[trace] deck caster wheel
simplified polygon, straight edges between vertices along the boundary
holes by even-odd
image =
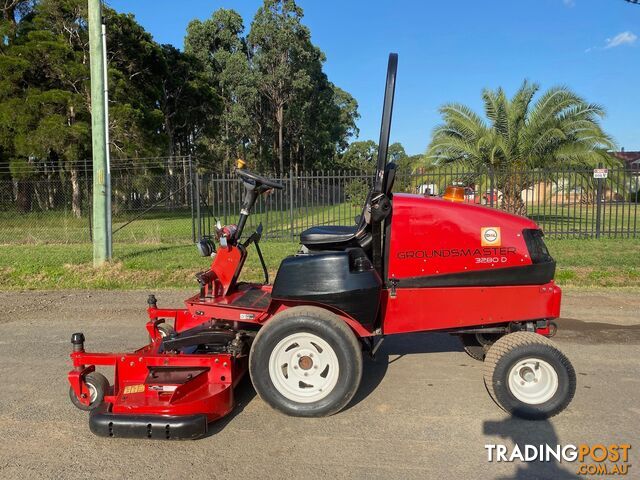
[[[495,402],[506,411],[518,417],[531,420],[544,419],[554,416],[566,408],[574,396],[576,387],[576,378],[574,368],[566,356],[547,338],[532,332],[516,332],[505,336],[496,341],[486,354],[484,370],[484,382],[489,393]]]
[[[480,361],[484,361],[486,354],[495,341],[504,335],[497,333],[496,334],[478,333],[472,334],[460,334],[459,337],[463,345],[465,352],[474,359]]]
[[[166,337],[171,337],[176,334],[174,327],[169,324],[165,322],[166,323],[161,323],[157,325],[157,327],[158,333],[161,339],[168,338]],[[149,334],[149,341],[151,342],[153,341],[153,337]]]
[[[164,338],[173,336],[176,332],[173,326],[165,322],[166,323],[161,323],[157,325],[157,327],[159,334],[161,338]]]
[[[360,344],[354,333],[339,317],[322,308],[302,306],[290,308],[274,316],[258,333],[252,344],[249,361],[249,369],[252,382],[259,396],[273,408],[291,416],[312,417],[328,416],[338,412],[348,404],[358,389],[362,373],[362,357]]]
[[[109,389],[109,382],[105,376],[97,372],[93,372],[86,375],[85,380],[89,391],[90,399],[90,404],[86,405],[80,402],[73,389],[70,386],[69,393],[71,401],[78,409],[85,411],[93,410],[102,404],[104,397]]]

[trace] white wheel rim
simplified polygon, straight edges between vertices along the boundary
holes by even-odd
[[[94,403],[96,401],[97,397],[97,390],[95,386],[91,383],[87,383],[87,385],[89,392],[90,403]]]
[[[508,376],[508,385],[511,392],[517,399],[525,403],[533,405],[541,404],[549,400],[554,396],[558,389],[558,376],[554,368],[546,361],[536,358],[526,358],[516,363],[510,370]]]
[[[300,403],[310,403],[318,401],[329,395],[336,385],[339,377],[339,365],[337,355],[331,346],[324,340],[318,336],[310,333],[300,332],[288,336],[279,342],[272,351],[269,360],[269,374],[272,382],[277,391],[289,400]]]

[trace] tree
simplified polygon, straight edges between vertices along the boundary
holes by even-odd
[[[352,96],[331,82],[323,70],[325,54],[311,43],[309,29],[301,23],[302,11],[293,0],[266,0],[255,16],[249,36],[245,36],[242,17],[233,10],[217,9],[208,20],[191,22],[186,33],[184,52],[167,45],[159,45],[132,17],[102,6],[107,28],[107,51],[109,95],[109,136],[112,162],[137,167],[142,177],[151,168],[165,166],[164,160],[139,162],[138,158],[197,154],[199,162],[227,172],[234,156],[245,157],[256,169],[329,168],[345,153],[350,138],[357,135],[358,104]],[[13,179],[13,194],[25,212],[33,208],[51,209],[63,207],[63,198],[71,198],[71,208],[76,216],[85,213],[79,181],[83,172],[80,166],[91,158],[89,58],[85,0],[0,0],[0,165],[4,176]],[[169,161],[170,174],[175,165]]]
[[[389,145],[387,154],[389,162],[393,162],[399,165],[401,163],[408,157],[405,150],[401,143],[396,142],[390,145]]]
[[[215,11],[210,19],[204,21],[194,20],[188,26],[185,41],[185,52],[199,59],[205,67],[205,75],[210,84],[219,94],[222,105],[220,119],[222,138],[221,146],[224,153],[223,171],[228,171],[231,165],[231,157],[244,155],[251,125],[250,110],[255,101],[257,90],[249,62],[246,42],[242,35],[244,28],[242,18],[235,10],[220,9]]]
[[[109,126],[111,155],[116,158],[139,157],[149,157],[166,155],[169,148],[169,140],[164,127],[165,114],[160,108],[161,82],[167,72],[166,62],[162,49],[144,29],[137,23],[132,15],[119,13],[103,6],[103,14],[106,18],[107,30],[107,47],[109,102]]]
[[[0,10],[1,14],[0,19],[0,53],[6,45],[10,45],[14,41],[16,34],[19,19],[32,11],[35,0],[0,0]]]
[[[85,87],[88,77],[88,59],[86,55],[86,39],[83,35],[86,26],[83,21],[83,4],[77,0],[53,1],[40,2],[28,20],[29,28],[18,29],[18,35],[10,46],[0,58],[0,69],[10,72],[2,82],[0,97],[0,130],[4,130],[4,150],[11,152],[10,162],[18,166],[32,165],[37,162],[47,162],[61,164],[70,175],[72,190],[72,210],[75,216],[81,216],[81,198],[77,163],[86,156],[89,139],[89,119],[86,105],[87,91]],[[33,189],[21,187],[20,182],[28,182],[28,175],[22,174],[17,186],[17,196],[30,195]],[[31,208],[31,199],[19,198],[18,204],[24,212]],[[13,173],[24,169],[12,168]]]
[[[252,51],[252,58],[259,75],[258,84],[261,92],[269,102],[270,109],[273,113],[278,134],[273,149],[277,152],[279,172],[284,172],[284,144],[285,108],[291,101],[296,91],[311,91],[311,80],[306,67],[315,51],[310,40],[310,32],[301,22],[303,15],[302,9],[292,0],[265,0],[264,4],[257,12],[251,25],[251,30],[248,38]]]
[[[213,135],[218,102],[215,92],[207,82],[203,74],[197,58],[179,51],[171,45],[162,45],[163,73],[159,80],[159,106],[164,116],[164,127],[169,143],[169,157],[188,153],[190,145],[198,141],[198,137],[205,131]]]
[[[546,91],[534,103],[534,97],[539,90],[539,85],[525,81],[512,98],[508,100],[502,88],[495,90],[484,89],[482,93],[485,119],[466,106],[455,103],[447,104],[439,109],[444,121],[433,130],[431,142],[427,150],[427,159],[433,159],[438,165],[454,164],[476,170],[491,168],[495,173],[496,187],[503,193],[503,207],[512,213],[524,214],[526,208],[521,198],[521,192],[530,186],[533,180],[530,175],[519,174],[524,170],[546,169],[562,166],[595,166],[600,162],[611,162],[610,158],[606,151],[615,147],[612,138],[601,129],[600,120],[604,115],[604,109],[596,104],[589,103],[566,87],[555,87]]]
[[[42,0],[38,2],[18,2],[13,12],[3,9],[2,27],[16,21],[12,37],[4,36],[0,53],[0,163],[10,164],[19,206],[24,211],[31,209],[33,194],[43,209],[56,208],[52,189],[62,190],[70,182],[72,211],[77,217],[82,214],[79,164],[91,156],[88,34],[86,27],[86,0]],[[214,88],[203,78],[203,67],[198,60],[171,47],[162,47],[129,15],[119,14],[105,7],[104,14],[107,19],[111,149],[119,156],[133,157],[169,153],[189,153],[203,138],[216,136],[217,102]],[[43,170],[47,181],[28,185]],[[59,175],[60,188],[56,187],[54,175]]]
[[[337,164],[344,169],[365,171],[371,173],[375,170],[377,156],[378,146],[373,140],[368,140],[364,141],[358,141],[352,142],[344,152],[343,154],[338,157]]]

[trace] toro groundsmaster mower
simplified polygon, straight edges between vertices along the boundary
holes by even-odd
[[[385,335],[410,332],[441,331],[460,336],[468,353],[485,363],[484,382],[495,402],[509,413],[527,419],[543,419],[563,411],[574,395],[576,380],[571,362],[546,338],[552,335],[560,311],[561,291],[553,282],[555,263],[545,247],[541,230],[530,220],[467,202],[452,189],[442,198],[392,193],[396,165],[386,162],[398,56],[391,53],[387,75],[376,176],[357,226],[316,226],[301,233],[301,251],[284,259],[271,286],[259,245],[263,227],[243,238],[245,224],[258,197],[283,185],[239,167],[236,171],[244,186],[245,197],[237,226],[216,227],[215,239],[204,238],[197,246],[203,255],[214,257],[210,269],[196,275],[200,288],[183,309],[161,309],[152,294],[148,301],[150,343],[131,353],[86,353],[83,333],[73,334],[72,370],[68,374],[71,401],[82,410],[90,410],[90,430],[96,434],[110,437],[197,438],[207,433],[207,424],[227,414],[234,408],[234,388],[247,371],[260,398],[287,415],[316,417],[334,414],[346,406],[356,393],[361,379],[363,351],[374,355]],[[250,248],[256,249],[265,273],[265,284],[242,283],[238,280]],[[97,365],[113,367],[113,383],[95,369]]]

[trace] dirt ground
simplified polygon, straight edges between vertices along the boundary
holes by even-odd
[[[0,478],[226,478],[578,478],[575,463],[488,463],[485,444],[528,444],[632,443],[629,478],[640,478],[638,432],[640,428],[640,375],[640,296],[636,292],[597,291],[565,292],[560,330],[554,340],[572,360],[579,378],[575,399],[566,411],[549,421],[529,422],[510,418],[495,406],[482,383],[482,365],[464,354],[456,338],[442,334],[418,334],[387,337],[375,361],[366,360],[363,381],[355,400],[345,411],[324,419],[289,418],[269,409],[255,394],[249,381],[243,381],[237,390],[238,406],[232,415],[213,425],[212,434],[201,440],[171,442],[97,438],[89,432],[86,413],[74,409],[68,398],[69,340],[72,332],[84,331],[87,350],[130,350],[146,342],[145,313],[147,291],[93,291],[0,293],[0,434]],[[181,291],[156,291],[160,306],[178,306],[189,292]]]

